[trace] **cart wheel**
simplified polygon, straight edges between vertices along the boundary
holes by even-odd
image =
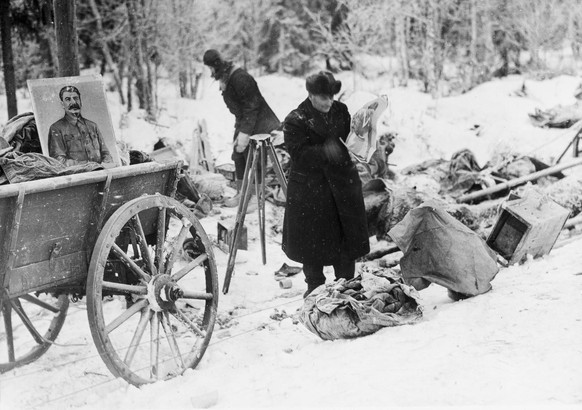
[[[55,297],[49,294],[27,294],[18,297],[10,298],[0,295],[0,310],[5,332],[0,335],[0,373],[2,373],[34,361],[47,351],[59,333],[64,323],[69,304],[69,300],[66,294]]]
[[[212,244],[194,214],[176,200],[162,195],[152,195],[138,198],[123,205],[107,220],[95,244],[88,273],[87,292],[88,315],[93,339],[103,360],[112,373],[134,385],[139,385],[172,378],[198,365],[209,343],[215,322],[218,300],[218,282]],[[184,249],[185,243],[196,244],[194,252],[190,245],[187,253]]]

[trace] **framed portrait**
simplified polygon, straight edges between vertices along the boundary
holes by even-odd
[[[84,163],[88,161],[102,163],[105,167],[120,166],[121,162],[118,151],[110,114],[107,103],[103,81],[101,75],[89,76],[66,77],[32,80],[26,81],[31,94],[34,114],[43,154],[57,159],[67,166]]]

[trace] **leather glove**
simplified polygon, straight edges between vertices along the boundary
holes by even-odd
[[[250,135],[242,132],[239,132],[236,139],[235,140],[235,148],[236,152],[241,153],[246,149],[249,144],[250,140]]]

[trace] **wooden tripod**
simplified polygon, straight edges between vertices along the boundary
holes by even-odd
[[[560,162],[560,161],[564,156],[570,147],[572,146],[573,150],[573,155],[574,157],[578,157],[582,152],[582,151],[579,147],[580,145],[580,141],[582,138],[582,130],[578,131],[568,145],[556,161],[556,164]]]
[[[241,200],[237,212],[229,249],[229,256],[223,288],[223,295],[228,292],[231,279],[233,274],[239,239],[244,221],[249,201],[251,197],[251,190],[254,182],[260,181],[255,184],[255,192],[258,203],[258,211],[262,257],[263,266],[266,262],[265,225],[265,175],[267,163],[267,154],[271,160],[276,175],[286,197],[287,194],[287,182],[273,146],[270,134],[258,134],[250,137],[250,144],[240,195]]]

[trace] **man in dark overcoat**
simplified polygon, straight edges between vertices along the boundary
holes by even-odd
[[[350,131],[350,115],[346,105],[333,99],[341,87],[341,82],[336,80],[330,72],[320,72],[307,78],[306,83],[308,98],[287,116],[283,125],[285,143],[291,158],[283,232],[282,249],[291,260],[302,263],[308,287],[305,297],[325,281],[322,267],[333,265],[336,279],[343,278],[350,279],[354,277],[356,260],[370,251],[365,209],[360,178],[344,143]]]
[[[248,151],[250,136],[257,134],[268,134],[280,127],[281,123],[262,95],[254,78],[242,68],[236,66],[230,61],[225,61],[217,50],[211,49],[206,51],[203,57],[203,63],[210,68],[213,78],[219,81],[220,87],[225,104],[231,113],[235,116],[234,145],[232,156],[234,162],[236,182],[238,195],[224,202],[226,206],[238,206]]]

